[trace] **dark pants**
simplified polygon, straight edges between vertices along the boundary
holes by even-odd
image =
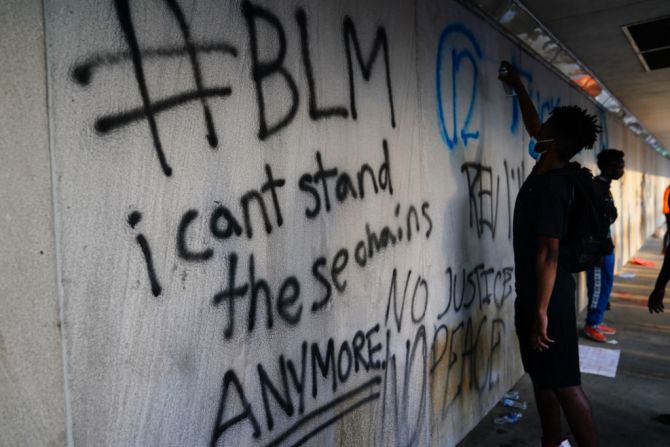
[[[670,242],[670,214],[665,214],[666,222],[666,231],[663,242],[663,251],[665,252]]]
[[[615,253],[614,252],[604,257],[600,264],[592,267],[587,270],[587,280],[588,302],[586,322],[588,325],[597,326],[603,322],[605,311],[609,303],[611,293],[613,286],[614,275]]]

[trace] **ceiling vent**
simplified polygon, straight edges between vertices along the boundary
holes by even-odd
[[[644,68],[647,71],[661,69],[670,67],[670,17],[660,18],[649,21],[623,26],[622,28]]]

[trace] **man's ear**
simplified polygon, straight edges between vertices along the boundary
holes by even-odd
[[[574,140],[567,136],[561,136],[557,135],[555,138],[556,149],[560,152],[565,154],[566,153],[571,152],[572,146],[574,146]]]

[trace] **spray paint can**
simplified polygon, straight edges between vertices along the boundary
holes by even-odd
[[[509,71],[507,62],[504,61],[500,64],[498,74],[499,74],[498,79],[500,79],[502,83],[505,94],[509,96],[513,96],[516,94],[512,86],[503,80],[502,79],[503,77],[508,75]]]

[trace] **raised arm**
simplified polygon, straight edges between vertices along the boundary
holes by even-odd
[[[507,74],[503,76],[499,76],[500,79],[510,85],[515,91],[517,95],[525,128],[531,137],[536,138],[540,130],[541,122],[538,114],[519,75],[518,70],[507,61],[503,61],[502,64],[504,64],[507,69]]]

